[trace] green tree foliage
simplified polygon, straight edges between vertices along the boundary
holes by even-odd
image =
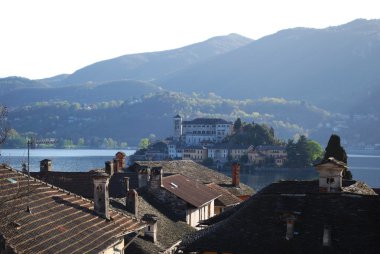
[[[148,148],[150,143],[149,142],[149,138],[142,138],[139,143],[139,149],[146,149]]]
[[[273,128],[272,128],[265,124],[246,123],[242,123],[241,131],[234,134],[226,138],[225,142],[230,142],[235,144],[248,145],[252,145],[256,146],[261,145],[275,145],[281,143],[280,140],[276,139],[275,137]],[[235,124],[240,125],[236,119]]]
[[[311,160],[314,164],[320,161],[323,157],[323,149],[321,145],[317,142],[313,140],[308,140],[307,143],[307,148],[310,153],[311,157]]]
[[[321,159],[323,155],[323,151],[321,145],[315,141],[307,139],[304,135],[301,135],[297,142],[293,140],[289,140],[286,147],[287,155],[288,158],[286,163],[288,167],[298,168],[302,168],[311,167],[313,164]]]

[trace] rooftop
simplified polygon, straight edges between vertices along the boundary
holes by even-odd
[[[232,122],[227,121],[223,119],[217,118],[198,118],[191,120],[187,121],[183,121],[183,124],[206,124],[210,125],[219,124],[232,124]]]
[[[378,239],[380,232],[380,197],[375,194],[363,183],[345,182],[344,191],[339,193],[318,193],[318,181],[283,181],[268,186],[249,199],[234,208],[211,219],[214,220],[211,226],[201,231],[186,236],[180,248],[185,252],[196,251],[207,251],[241,253],[303,253],[307,250],[307,253],[378,253],[380,246]],[[286,241],[286,219],[290,216],[294,217],[294,238]],[[323,246],[323,233],[326,226],[331,229],[331,245],[327,247]],[[354,188],[355,192],[350,192],[350,188]],[[360,189],[364,194],[357,194]]]
[[[163,178],[163,187],[168,191],[172,193],[181,199],[195,207],[201,207],[215,199],[221,196],[221,195],[212,189],[203,184],[196,181],[190,179],[182,175],[178,174],[176,175],[168,176]]]
[[[155,244],[149,240],[142,237],[136,238],[126,250],[127,253],[159,253],[169,248],[179,242],[185,234],[190,233],[195,231],[195,229],[183,222],[176,219],[175,216],[170,209],[166,209],[152,194],[148,192],[146,187],[137,189],[139,197],[138,218],[143,218],[145,214],[153,214],[158,217],[157,224],[158,231],[157,236],[157,243]],[[118,204],[112,203],[113,205],[118,206],[124,211],[125,199],[113,199],[119,203]]]
[[[92,179],[95,171],[83,172],[66,172],[50,171],[48,172],[31,172],[32,176],[41,180],[48,183],[82,196],[86,198],[93,198],[93,181]],[[138,180],[137,175],[133,172],[115,172],[111,177],[109,183],[109,193],[110,197],[125,197],[126,194],[125,177],[128,177],[129,179],[130,188],[138,188]]]
[[[129,170],[136,170],[141,167],[147,167],[151,168],[156,167],[162,167],[163,171],[165,175],[172,174],[181,174],[191,179],[195,179],[205,184],[211,183],[212,182],[221,186],[229,191],[236,196],[249,196],[254,194],[255,192],[252,188],[240,182],[240,189],[232,185],[232,179],[225,175],[216,171],[201,165],[191,160],[176,160],[174,161],[137,161],[129,167]]]
[[[30,177],[30,190],[28,196],[28,179],[26,175],[4,165],[0,165],[0,233],[10,253],[99,253],[117,243],[127,234],[145,228],[145,224],[135,218],[110,209],[110,221],[97,215],[93,209],[93,202],[82,197],[36,179]],[[31,212],[27,212],[28,202]]]

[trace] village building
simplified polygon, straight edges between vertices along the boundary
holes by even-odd
[[[255,192],[249,187],[239,182],[237,173],[234,180],[224,175],[200,165],[190,160],[181,161],[137,162],[125,170],[115,170],[113,161],[107,161],[103,171],[110,175],[109,184],[109,190],[110,204],[112,208],[142,220],[148,224],[145,230],[137,236],[127,238],[135,240],[126,248],[126,253],[173,253],[186,233],[192,232],[198,227],[200,222],[208,219],[226,209],[230,209]],[[96,174],[100,170],[85,172],[58,172],[52,171],[53,162],[47,160],[51,170],[44,170],[45,163],[41,163],[40,172],[32,172],[33,175],[48,182],[54,183],[71,192],[85,196],[89,198],[94,198],[94,193],[86,190],[95,188],[91,175]],[[218,183],[218,186],[207,186],[203,183],[211,184],[213,182]]]
[[[226,137],[232,134],[233,123],[219,118],[198,118],[191,120],[187,121],[183,121],[181,116],[177,115],[174,118],[174,128],[173,139],[177,141],[181,140],[187,145],[204,145],[218,143],[222,141]]]
[[[208,156],[207,155],[207,148],[203,146],[187,146],[182,149],[182,159],[187,160],[192,160],[196,162],[201,162],[205,160]]]
[[[36,179],[2,164],[0,170],[0,253],[116,253],[122,253],[133,239],[126,236],[139,234],[148,225],[142,221],[119,212],[109,206],[108,181],[108,174],[97,172],[93,174],[93,194],[96,198],[92,201]]]
[[[255,192],[252,188],[240,182],[239,178],[239,185],[233,183],[233,179],[221,173],[201,165],[191,160],[176,160],[174,161],[137,161],[127,169],[130,171],[134,171],[136,172],[145,170],[155,168],[155,167],[162,168],[164,175],[180,174],[189,178],[190,179],[195,179],[203,184],[214,183],[222,187],[228,191],[242,200],[246,199],[253,195]]]
[[[364,183],[342,179],[342,173],[345,167],[342,163],[333,159],[328,162],[315,166],[320,174],[319,180],[309,181],[282,181],[271,184],[263,189],[246,201],[202,223],[209,226],[204,229],[186,236],[179,247],[178,253],[378,253],[380,246],[378,239],[380,232],[380,198],[371,188]]]

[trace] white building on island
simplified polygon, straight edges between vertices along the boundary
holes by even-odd
[[[188,121],[182,121],[182,117],[177,114],[174,118],[174,134],[173,138],[176,140],[182,140],[187,145],[195,145],[212,144],[221,142],[226,136],[231,135],[233,127],[233,123],[219,118],[198,118]]]

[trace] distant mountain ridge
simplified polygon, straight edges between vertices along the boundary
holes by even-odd
[[[380,85],[380,20],[364,20],[360,19],[341,26],[331,27],[324,29],[313,29],[299,28],[283,30],[255,41],[244,47],[231,51],[162,78],[156,81],[165,89],[186,92],[213,92],[227,98],[259,98],[264,96],[275,97],[283,97],[287,99],[297,99],[309,101],[321,107],[337,110],[344,110],[351,107],[350,100],[361,100],[373,91]]]
[[[98,82],[113,81],[123,79],[131,79],[151,81],[179,70],[183,68],[203,61],[213,57],[230,51],[250,43],[252,40],[237,34],[231,34],[226,36],[220,36],[214,37],[205,41],[189,45],[181,48],[157,52],[142,53],[136,54],[126,55],[111,59],[95,63],[78,70],[64,79],[60,84],[69,85],[81,84],[88,82]]]

